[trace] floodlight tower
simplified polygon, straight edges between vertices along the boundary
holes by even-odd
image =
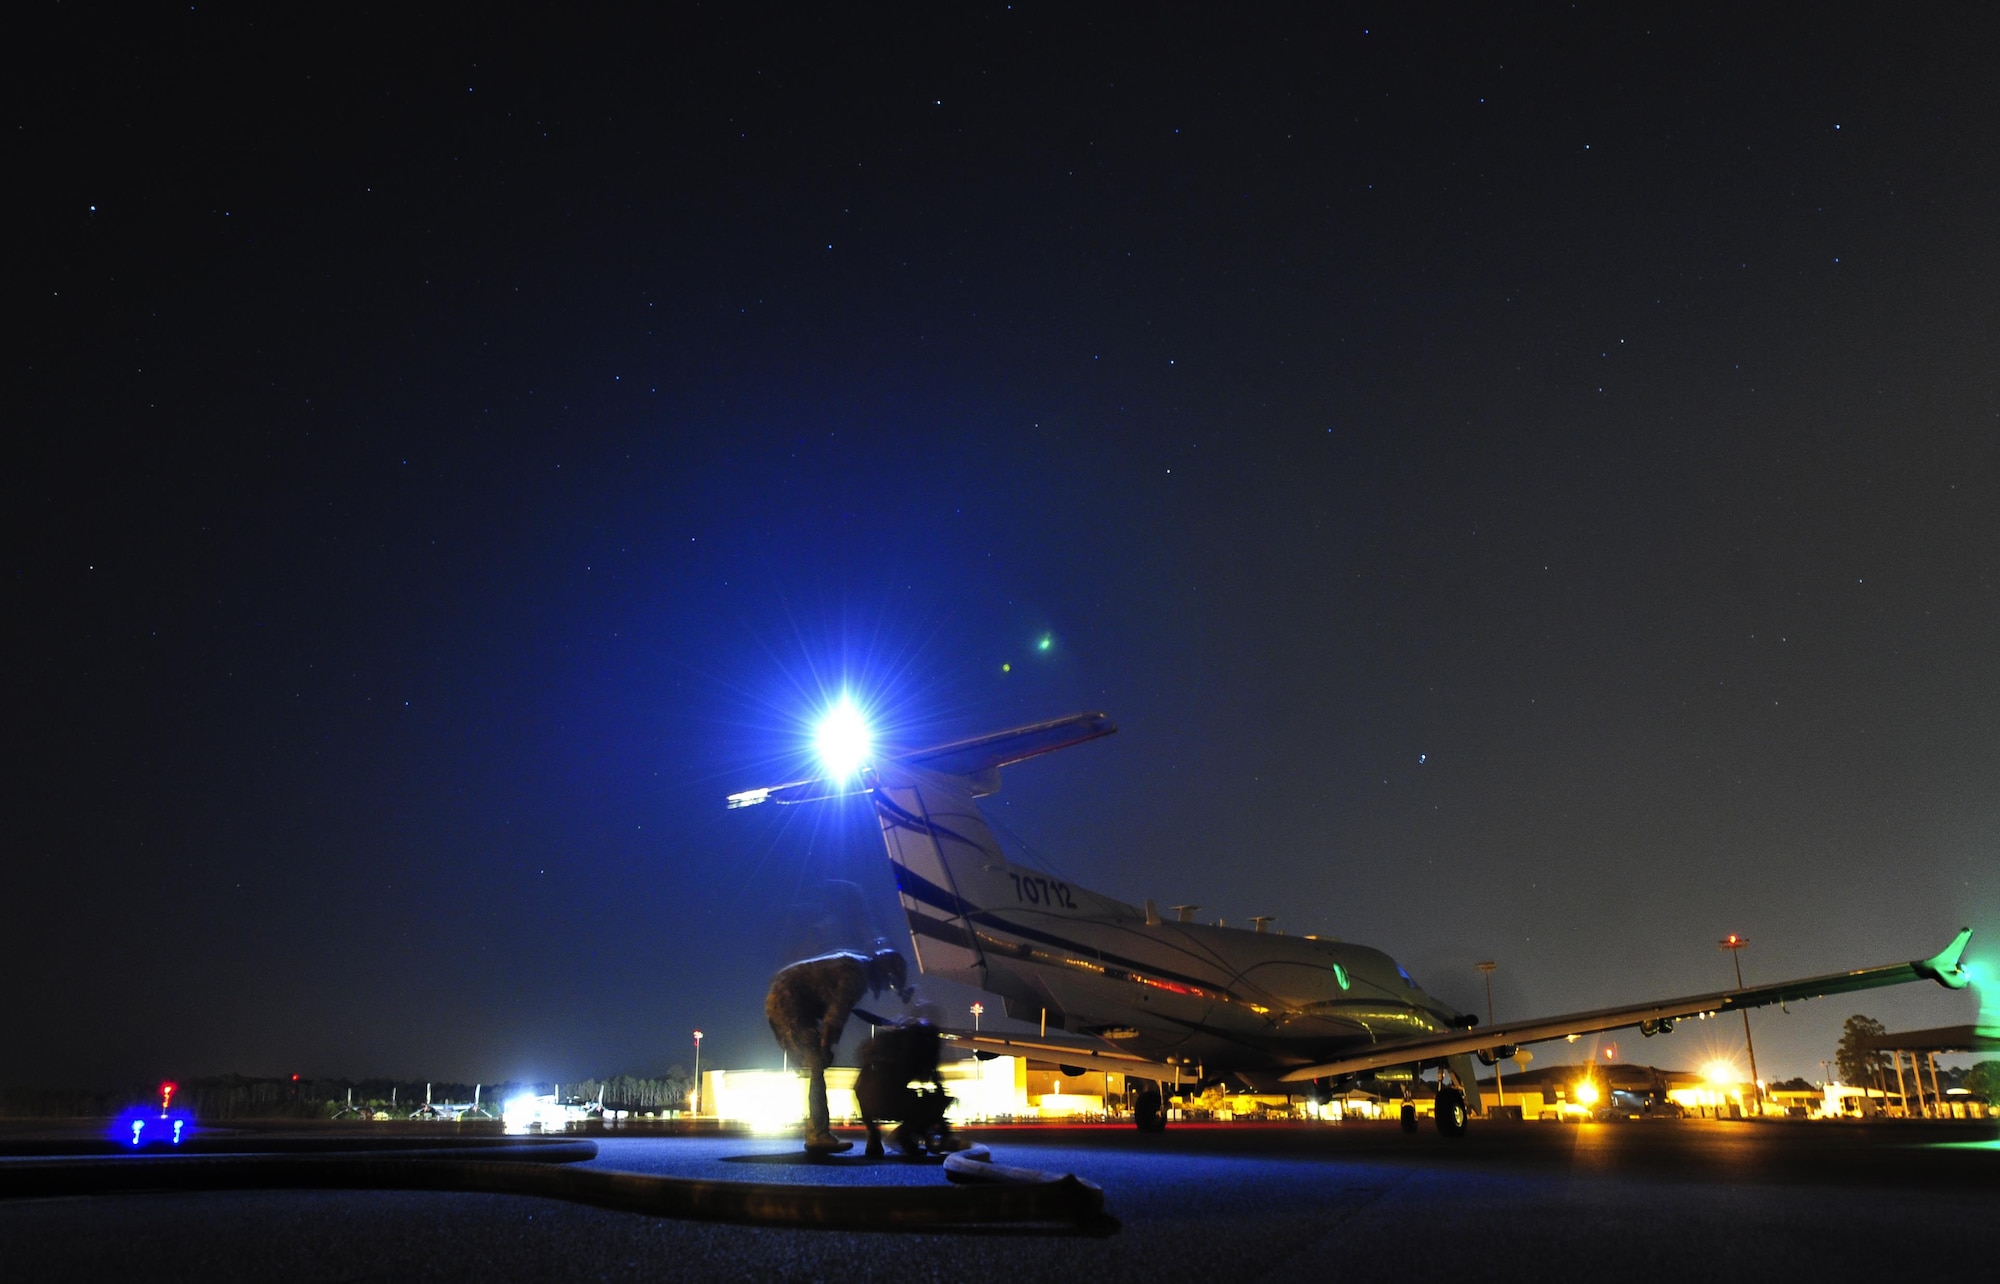
[[[1762,1089],[1758,1077],[1747,1007],[1741,1011],[1752,1078],[1753,1096],[1756,1103],[1758,1116],[1762,1116]],[[1747,940],[1732,932],[1718,943],[1718,948],[1729,952],[1734,963],[1738,990],[1743,989],[1743,984],[1740,963],[1740,950],[1747,944]]]

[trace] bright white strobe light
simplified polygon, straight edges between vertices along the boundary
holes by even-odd
[[[848,696],[843,695],[820,722],[815,735],[815,748],[830,780],[843,781],[853,776],[868,758],[872,747],[872,736],[865,717]]]

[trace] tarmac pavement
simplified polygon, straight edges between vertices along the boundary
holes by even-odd
[[[698,1224],[519,1196],[383,1191],[259,1191],[0,1200],[0,1275],[9,1280],[573,1280],[1058,1280],[1062,1281],[1425,1280],[1552,1270],[1622,1280],[1976,1278],[1993,1261],[1992,1220],[2000,1205],[2000,1137],[1991,1125],[1790,1123],[1514,1124],[1476,1121],[1465,1139],[1403,1134],[1395,1124],[1178,1126],[1147,1136],[1125,1126],[972,1129],[1002,1163],[1080,1175],[1102,1185],[1114,1224],[1094,1234],[1025,1233],[1005,1228],[970,1234],[863,1233]],[[591,1167],[721,1180],[881,1185],[942,1183],[936,1163],[844,1157],[808,1162],[794,1138],[606,1134]]]

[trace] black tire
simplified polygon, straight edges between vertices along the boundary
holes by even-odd
[[[1438,1132],[1445,1137],[1462,1137],[1466,1131],[1468,1115],[1464,1093],[1455,1087],[1443,1087],[1438,1091],[1435,1104],[1435,1121]]]
[[[1164,1132],[1167,1122],[1161,1094],[1157,1089],[1148,1088],[1139,1093],[1135,1105],[1135,1121],[1139,1131],[1150,1133]]]
[[[1413,1104],[1406,1103],[1401,1107],[1400,1116],[1400,1122],[1403,1131],[1410,1133],[1416,1132],[1418,1128],[1417,1112]]]

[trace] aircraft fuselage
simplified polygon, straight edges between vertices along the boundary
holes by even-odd
[[[1130,905],[1010,862],[999,852],[969,791],[953,778],[902,772],[877,782],[877,810],[922,972],[980,987],[1003,998],[1009,1016],[1110,1039],[1119,1049],[1152,1060],[1256,1080],[1363,1045],[1441,1031],[1464,1022],[1460,1013],[1430,996],[1389,955],[1364,945],[1164,919]]]

